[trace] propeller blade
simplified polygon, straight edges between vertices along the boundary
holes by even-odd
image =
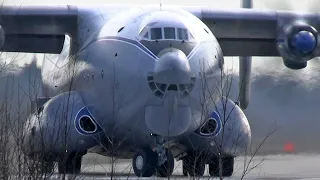
[[[306,3],[308,4],[307,7],[306,11],[309,12],[315,12],[319,13],[320,12],[320,8],[318,0],[311,0],[313,1]],[[320,57],[317,57],[315,58],[310,61],[310,65],[319,65],[320,63]]]

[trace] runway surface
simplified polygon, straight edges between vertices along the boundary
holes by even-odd
[[[306,179],[311,180],[316,179],[320,180],[320,155],[276,155],[272,156],[256,156],[249,164],[250,157],[248,157],[246,162],[244,157],[240,157],[236,158],[234,175],[230,178],[225,179],[241,179],[241,175],[244,171],[244,167],[249,167],[246,169],[252,169],[250,172],[246,171],[248,174],[242,179],[255,180],[253,179],[262,180],[281,180]],[[82,174],[75,179],[93,180],[93,179],[97,180],[110,179],[111,165],[111,161],[102,156],[96,155],[85,156],[83,160]],[[116,179],[162,179],[157,177],[147,178],[137,178],[133,173],[131,165],[131,161],[117,161],[114,165]],[[182,176],[182,161],[175,162],[174,176],[169,179],[189,179]],[[206,176],[200,179],[215,179],[208,176],[208,168],[207,166],[205,175]],[[60,179],[60,175],[54,175],[51,179]]]

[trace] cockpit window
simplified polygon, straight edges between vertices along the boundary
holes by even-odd
[[[190,41],[193,39],[194,39],[191,33],[185,28],[166,27],[153,27],[151,28],[145,27],[141,32],[139,36],[145,40],[179,40]]]
[[[155,40],[162,39],[162,29],[160,28],[151,28],[151,40]]]
[[[165,39],[176,39],[175,28],[169,27],[165,27],[164,30]]]
[[[144,38],[147,39],[149,39],[149,32],[147,32],[149,31],[145,32]]]
[[[178,28],[177,31],[178,35],[178,39],[181,40],[188,40],[188,30],[186,29]]]

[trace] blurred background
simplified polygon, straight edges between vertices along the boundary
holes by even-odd
[[[245,112],[250,122],[252,133],[253,146],[258,146],[271,130],[278,129],[263,145],[259,153],[286,153],[286,149],[290,149],[297,153],[318,153],[320,150],[320,143],[317,139],[320,135],[320,103],[320,62],[320,58],[309,61],[308,67],[302,70],[290,70],[283,65],[282,59],[273,57],[265,58],[253,57],[253,63],[251,101],[249,107]],[[8,100],[12,107],[19,105],[19,110],[28,106],[28,98],[41,90],[40,72],[39,68],[43,59],[42,53],[37,55],[20,53],[1,53],[0,78],[0,101]],[[313,12],[320,12],[319,0],[292,1],[278,0],[257,0],[252,3],[255,9],[268,9],[289,10]],[[90,4],[120,4],[124,3],[135,4],[159,4],[160,0],[89,0],[54,0],[5,0],[3,4]],[[208,6],[218,8],[240,8],[240,0],[162,0],[162,5],[185,5]],[[224,59],[228,68],[233,70],[235,80],[238,80],[238,57],[232,57]],[[237,82],[234,82],[232,87],[234,98],[237,91]],[[19,113],[20,117],[27,115],[27,110]],[[16,116],[18,113],[11,112],[12,116]],[[49,55],[53,58],[59,58],[55,55]],[[30,86],[31,83],[37,86]]]

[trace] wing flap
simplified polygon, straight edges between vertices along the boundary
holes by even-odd
[[[63,48],[65,37],[65,35],[44,35],[22,34],[7,34],[6,36],[6,40],[3,47],[0,50],[0,51],[11,52],[18,52],[37,53],[43,53],[60,54]]]
[[[276,35],[277,23],[277,16],[275,11],[265,11],[259,10],[259,11],[251,9],[242,9],[222,10],[216,9],[202,8],[201,13],[201,20],[208,26],[218,39],[221,38],[232,38],[243,39],[247,38],[262,39],[275,39]]]
[[[53,53],[55,54],[60,53],[63,47],[63,44],[66,34],[72,37],[76,35],[77,27],[77,17],[78,13],[76,6],[61,6],[27,5],[25,6],[3,6],[0,10],[0,24],[3,28],[5,32],[5,38],[6,38],[4,46],[0,50],[0,51],[11,52],[19,52],[42,53]]]
[[[200,19],[204,22],[213,33],[216,37],[220,44],[224,55],[227,56],[280,56],[276,48],[277,13],[274,11],[263,10],[243,9],[221,10],[219,9],[201,8],[201,15]]]
[[[242,38],[244,39],[236,38],[218,38],[219,43],[222,49],[224,57],[225,56],[279,56],[279,53],[276,47],[276,43],[275,40],[271,39],[258,39]]]

